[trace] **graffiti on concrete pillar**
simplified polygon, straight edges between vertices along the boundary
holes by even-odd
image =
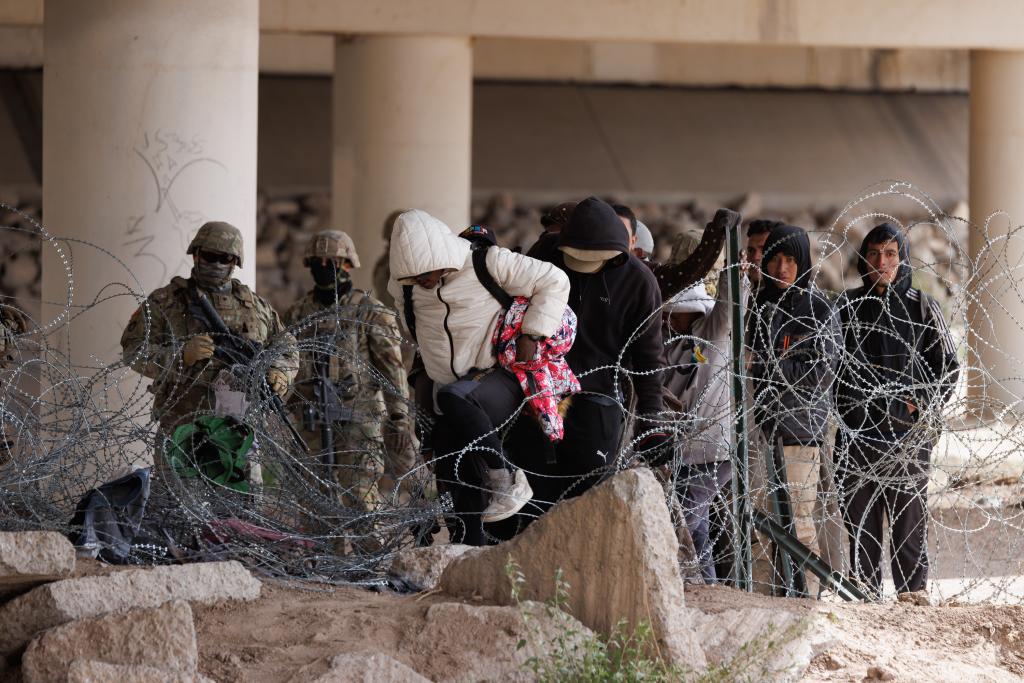
[[[176,197],[175,188],[183,179],[205,165],[212,164],[226,171],[226,165],[207,153],[204,140],[195,134],[191,137],[158,129],[144,134],[142,141],[133,148],[152,180],[155,192],[155,203],[140,214],[132,215],[127,218],[122,246],[131,250],[129,257],[152,265],[154,270],[147,273],[153,284],[166,282],[171,276],[188,268],[185,252],[190,237],[207,218],[202,208],[189,205],[189,198]],[[170,249],[166,242],[168,234],[173,234],[180,244]],[[158,238],[165,245],[159,248],[153,244]]]

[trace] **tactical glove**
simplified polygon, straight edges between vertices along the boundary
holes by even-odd
[[[272,391],[280,397],[284,397],[289,388],[289,381],[287,375],[282,371],[276,368],[272,368],[267,371],[266,378],[268,383]]]
[[[190,367],[199,361],[211,358],[214,354],[216,346],[212,338],[206,334],[201,334],[190,338],[183,348],[182,353],[183,360],[186,367]]]

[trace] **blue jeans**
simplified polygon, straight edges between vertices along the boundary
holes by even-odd
[[[731,462],[723,462],[680,466],[676,474],[676,489],[683,511],[684,519],[694,544],[703,577],[707,583],[713,583],[717,581],[713,552],[714,541],[709,537],[710,509],[713,500],[719,492],[731,479]]]

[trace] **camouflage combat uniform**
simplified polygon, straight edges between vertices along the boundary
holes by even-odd
[[[153,414],[165,436],[170,434],[177,425],[190,421],[196,411],[208,411],[214,408],[213,382],[225,365],[216,358],[201,360],[190,367],[185,367],[181,351],[190,337],[211,332],[189,312],[189,289],[191,278],[174,277],[168,285],[154,291],[132,316],[121,338],[124,360],[134,371],[154,380],[148,390],[154,394]],[[299,363],[295,338],[287,333],[278,315],[268,303],[235,278],[219,291],[203,290],[232,333],[264,345],[270,343],[273,350],[269,366],[283,372],[289,379],[294,378]],[[242,243],[237,229],[222,223],[208,223],[201,228],[188,250],[189,255],[198,248],[236,255],[241,266]],[[158,459],[157,470],[162,466],[162,459]]]
[[[345,507],[366,512],[376,510],[382,501],[377,482],[385,472],[396,478],[408,473],[414,465],[415,449],[409,440],[396,447],[391,436],[412,433],[406,372],[402,360],[401,338],[395,313],[361,290],[352,289],[346,293],[338,293],[336,301],[324,304],[312,290],[285,312],[284,320],[299,340],[301,361],[292,403],[296,412],[308,415],[302,432],[312,452],[320,460],[325,450],[318,422],[320,408],[315,392],[321,367],[336,390],[345,414],[342,420],[333,420],[334,464],[330,476],[337,485],[336,497]],[[326,231],[315,236],[306,251],[307,264],[311,258],[347,259],[356,267],[359,262],[350,238],[339,231]]]
[[[14,360],[14,355],[17,351],[17,336],[27,331],[27,322],[23,314],[17,309],[9,305],[3,305],[0,309],[0,369],[5,369],[10,367]],[[12,460],[11,449],[13,445],[7,436],[6,425],[0,424],[0,467]]]
[[[152,292],[144,305],[135,311],[121,339],[125,359],[136,372],[154,380],[149,390],[155,395],[153,413],[163,428],[172,428],[189,418],[196,410],[213,410],[212,384],[224,364],[213,358],[185,368],[181,358],[181,348],[191,336],[210,332],[189,313],[189,279],[175,276],[168,285]],[[265,345],[269,340],[278,351],[270,364],[294,378],[297,366],[297,353],[294,338],[286,332],[279,316],[268,303],[236,279],[232,279],[230,289],[223,293],[207,292],[207,296],[230,330],[243,337]],[[147,306],[149,325],[147,340]]]
[[[3,305],[0,309],[0,368],[8,368],[14,360],[14,354],[17,350],[17,336],[24,333],[27,328],[27,323],[23,314],[17,309],[9,305]]]

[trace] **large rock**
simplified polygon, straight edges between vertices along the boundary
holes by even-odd
[[[512,604],[512,583],[505,568],[510,558],[519,566],[526,580],[520,591],[523,599],[546,601],[554,597],[556,573],[560,568],[569,587],[568,610],[586,626],[608,635],[622,618],[632,626],[645,621],[650,624],[655,641],[653,650],[675,664],[696,669],[704,667],[705,659],[684,606],[683,585],[677,562],[677,543],[661,487],[649,469],[631,469],[618,474],[579,497],[557,505],[518,536],[505,543],[468,552],[452,562],[444,572],[439,587],[448,594],[470,597],[479,596],[488,603],[503,605]]]
[[[143,665],[172,672],[195,673],[198,661],[198,652],[192,612],[188,602],[175,601],[156,608],[138,610],[78,621],[48,630],[32,641],[22,657],[22,672],[25,683],[62,683],[67,680],[72,663],[76,660],[95,660],[112,664]]]
[[[26,591],[38,584],[58,580],[69,576],[75,568],[75,548],[67,538],[56,532],[0,532],[0,596],[8,596]]]
[[[213,604],[227,600],[253,600],[259,598],[261,583],[240,564],[234,561],[186,565],[128,569],[103,576],[68,579],[40,586],[0,607],[0,655],[9,656],[18,652],[38,632],[73,621],[138,608],[151,608],[176,599],[205,604]]]
[[[369,671],[371,680],[429,680],[441,683],[465,683],[483,681],[530,683],[538,678],[528,664],[531,657],[556,661],[553,656],[560,652],[568,658],[581,651],[585,639],[597,638],[593,632],[568,615],[534,602],[526,602],[517,606],[474,605],[457,602],[436,602],[436,597],[422,601],[414,600],[406,604],[422,606],[411,610],[394,605],[398,613],[367,630],[362,618],[331,622],[335,629],[364,630],[363,636],[347,639],[350,652],[321,658],[297,668],[287,683],[312,683],[352,679],[340,677],[351,666],[355,672]],[[372,655],[390,657],[404,667],[399,674],[391,663],[357,661]]]
[[[416,590],[430,590],[436,587],[443,571],[451,561],[471,550],[471,546],[459,544],[437,544],[426,547],[405,549],[397,553],[393,559],[388,571],[389,577],[403,583],[410,588]]]
[[[576,657],[582,650],[583,641],[597,637],[592,631],[567,614],[550,610],[538,603],[528,601],[516,606],[473,605],[451,602],[433,604],[427,609],[425,627],[407,632],[399,645],[399,651],[405,660],[413,662],[421,675],[441,683],[459,683],[471,681],[497,681],[513,683],[530,683],[537,678],[528,663],[531,658],[545,659],[560,654],[567,658]]]
[[[429,679],[422,676],[413,669],[387,655],[377,653],[375,654],[344,654],[334,657],[331,662],[331,668],[328,672],[316,679],[314,683],[429,683]]]
[[[727,610],[709,614],[692,609],[691,615],[709,664],[722,666],[729,672],[730,680],[784,681],[798,680],[810,664],[811,660],[835,642],[834,632],[828,624],[826,615],[819,612],[804,612],[759,607]]]
[[[169,671],[143,665],[120,665],[97,661],[75,660],[71,665],[68,674],[67,683],[213,683],[209,679],[199,673],[179,672]]]

